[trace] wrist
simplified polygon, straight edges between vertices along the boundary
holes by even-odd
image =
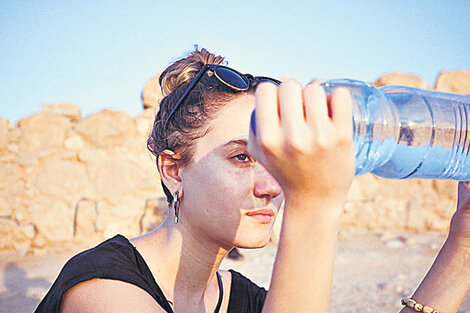
[[[469,288],[470,286],[470,267],[468,266],[470,263],[470,249],[467,245],[462,243],[460,239],[449,235],[444,244],[440,252],[442,254],[451,261],[454,265],[456,270],[469,279]]]
[[[464,268],[470,272],[470,267],[467,265],[470,264],[470,248],[466,242],[464,243],[458,238],[452,237],[454,236],[449,235],[443,245],[442,250],[453,259]]]

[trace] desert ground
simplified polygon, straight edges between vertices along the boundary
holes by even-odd
[[[401,309],[400,298],[411,295],[431,265],[445,239],[445,234],[436,232],[378,231],[372,231],[346,228],[341,230],[336,259],[332,303],[332,312],[345,313],[358,313],[397,312]],[[61,249],[52,249],[40,255],[22,255],[6,252],[0,253],[0,312],[11,312],[20,313],[32,312],[48,289],[65,262],[73,255],[86,247],[77,246]],[[276,251],[276,245],[272,243],[265,248],[256,250],[240,250],[245,258],[237,261],[226,259],[222,265],[225,270],[231,268],[239,271],[261,286],[269,287],[272,267]],[[470,292],[461,307],[459,313],[470,312]]]

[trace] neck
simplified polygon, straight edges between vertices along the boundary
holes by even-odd
[[[166,218],[162,225],[154,231],[133,240],[138,249],[143,255],[155,278],[168,300],[172,301],[176,307],[178,303],[200,307],[214,299],[217,301],[218,295],[218,285],[215,275],[222,261],[232,247],[222,247],[217,243],[210,240],[203,234],[195,232],[183,223],[174,224],[172,218]]]

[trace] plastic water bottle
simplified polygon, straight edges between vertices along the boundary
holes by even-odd
[[[356,176],[369,172],[385,178],[422,178],[464,180],[470,181],[470,95],[462,95],[425,90],[403,86],[386,86],[378,88],[365,82],[346,79],[324,81],[321,85],[329,95],[336,87],[346,87],[350,92],[353,99],[353,112],[354,146],[356,158]]]

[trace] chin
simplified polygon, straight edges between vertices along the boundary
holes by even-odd
[[[234,246],[239,248],[250,249],[262,248],[266,246],[270,241],[271,236],[271,232],[270,231],[268,235],[259,236],[255,236],[242,238],[241,239],[234,242]]]

